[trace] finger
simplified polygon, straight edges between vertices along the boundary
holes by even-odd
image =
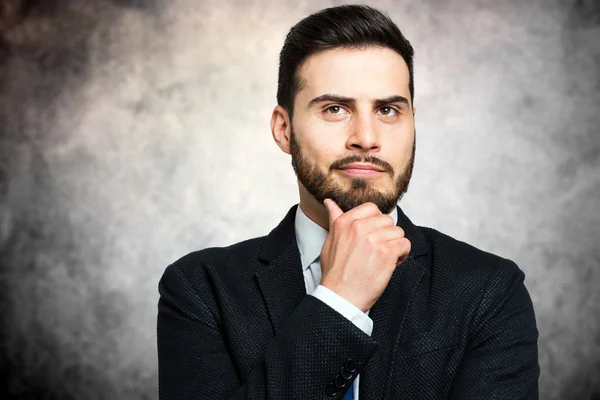
[[[381,215],[387,215],[383,214],[375,204],[371,202],[366,202],[346,212],[344,218],[347,218],[349,220],[359,219]]]
[[[357,234],[361,236],[370,234],[378,231],[384,229],[388,228],[394,230],[394,229],[403,234],[404,232],[401,228],[394,225],[394,221],[392,217],[386,214],[380,214],[376,216],[372,216],[364,218],[352,220],[349,221],[349,227]],[[344,216],[345,219],[349,217]]]
[[[392,241],[397,241],[404,238],[404,231],[400,228],[396,226],[385,226],[385,227],[374,230],[370,232],[367,236],[372,240],[379,243],[384,243]],[[393,245],[395,246],[401,244],[398,242],[394,242]]]
[[[395,250],[398,259],[404,261],[408,256],[410,252],[411,248],[411,242],[407,238],[404,237],[396,239],[393,239],[387,242],[388,246]]]
[[[339,216],[343,214],[343,212],[335,202],[331,199],[328,198],[324,200],[324,204],[328,212],[329,223],[330,227],[331,225]]]

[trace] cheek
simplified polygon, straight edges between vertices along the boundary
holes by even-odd
[[[406,138],[398,139],[390,141],[385,154],[393,155],[390,158],[393,167],[396,174],[401,173],[404,169],[410,160],[412,156],[413,144],[413,140],[410,136]],[[410,134],[405,133],[406,136]]]
[[[297,134],[303,154],[307,157],[312,164],[316,165],[327,174],[332,163],[338,160],[348,156],[348,150],[345,148],[347,135],[347,122],[344,121],[334,122],[325,121],[319,118],[308,116],[294,124],[294,130]]]
[[[319,143],[313,143],[307,144],[305,150],[303,147],[303,153],[310,163],[324,174],[329,174],[331,165],[336,159],[335,154],[323,145]]]
[[[327,165],[327,167],[335,160],[335,156],[337,153],[335,144],[333,140],[331,140],[331,135],[312,129],[314,130],[306,131],[300,140],[300,144],[303,154],[310,159],[311,162],[320,165]]]
[[[390,125],[386,128],[389,129],[389,137],[390,139],[387,144],[388,144],[395,154],[408,155],[412,152],[413,141],[415,136],[413,125],[406,123],[394,125]]]

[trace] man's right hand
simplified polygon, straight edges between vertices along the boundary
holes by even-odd
[[[395,225],[391,216],[382,213],[374,203],[367,202],[344,213],[333,200],[327,199],[323,202],[329,213],[329,232],[320,254],[322,277],[320,284],[333,291],[353,304],[364,312],[370,309],[383,293],[398,263],[404,262],[408,256],[411,246],[410,241],[404,237],[403,229]]]

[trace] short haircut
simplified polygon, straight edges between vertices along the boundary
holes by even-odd
[[[365,48],[371,46],[380,46],[390,48],[400,54],[408,66],[409,74],[409,89],[412,105],[414,101],[413,62],[414,51],[410,43],[403,35],[395,23],[384,13],[371,7],[363,5],[345,5],[323,9],[303,19],[291,28],[286,37],[280,56],[277,96],[277,102],[292,115],[295,96],[301,88],[299,69],[309,56],[319,51],[336,48]]]

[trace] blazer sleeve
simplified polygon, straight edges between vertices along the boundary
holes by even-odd
[[[311,295],[318,298],[327,304],[349,320],[357,327],[370,336],[372,335],[373,326],[373,322],[369,316],[350,302],[328,288],[319,284]]]
[[[242,382],[238,369],[239,362],[232,353],[223,326],[207,304],[182,273],[171,265],[166,270],[159,283],[159,293],[157,327],[159,394],[160,400],[181,399],[279,399],[341,399],[354,379],[376,350],[378,343],[359,329],[341,314],[314,296],[306,296],[291,314],[278,332],[265,347],[248,350],[261,353],[259,360]],[[355,366],[355,371],[342,390],[332,386],[343,365]]]
[[[490,278],[471,326],[471,339],[461,366],[454,382],[450,398],[454,400],[496,399],[525,400],[538,399],[538,381],[540,372],[538,360],[538,333],[532,301],[524,284],[524,274],[513,261],[505,260],[509,262],[494,270]]]

